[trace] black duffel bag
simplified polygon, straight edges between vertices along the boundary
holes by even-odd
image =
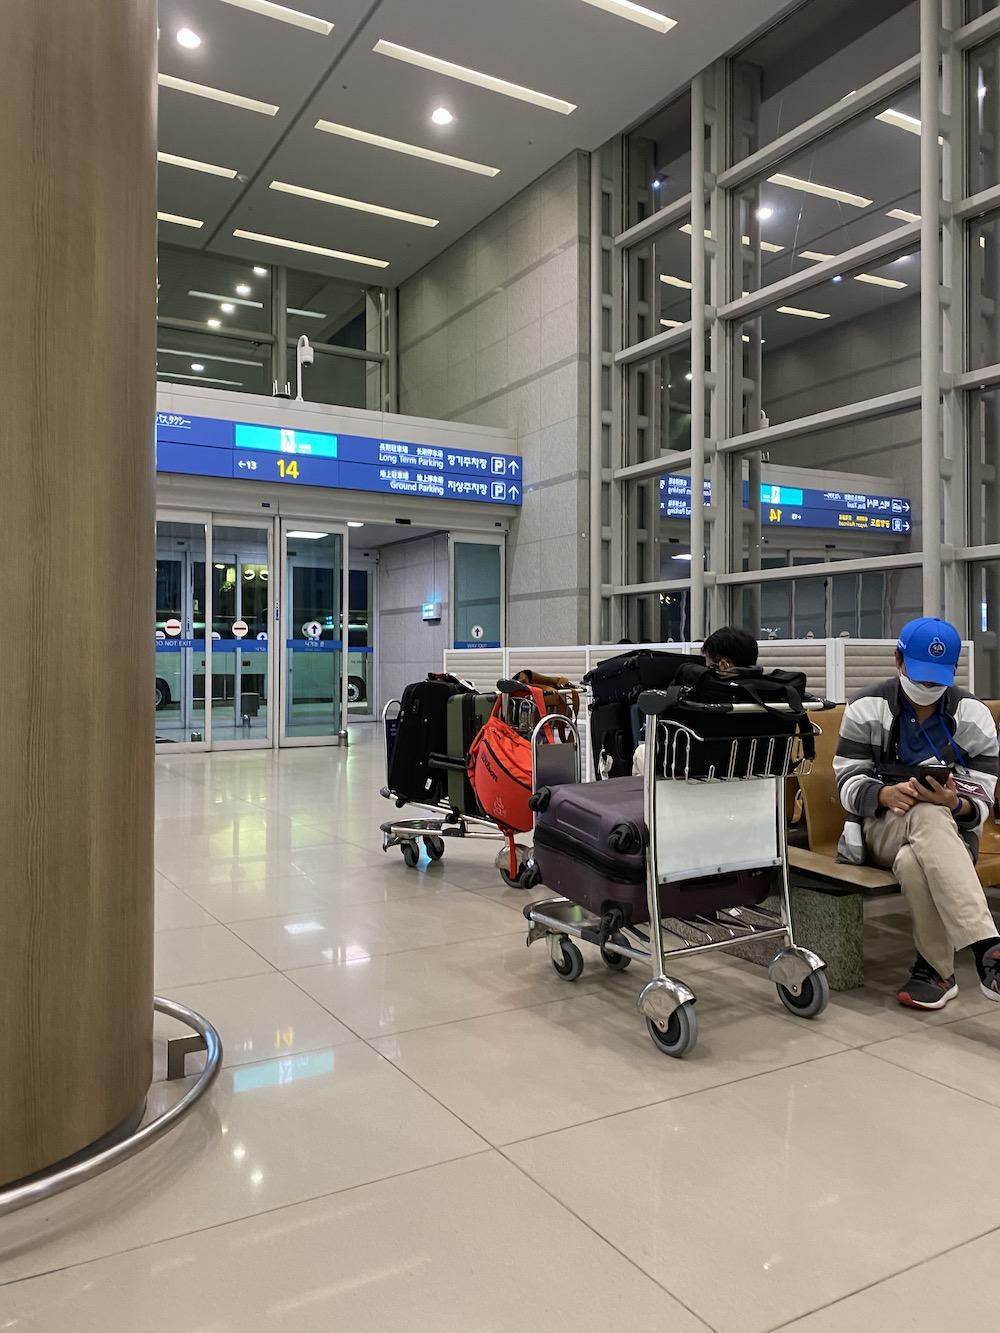
[[[599,778],[630,776],[632,771],[633,752],[641,739],[642,718],[637,716],[636,702],[644,690],[669,688],[682,666],[704,666],[704,658],[644,648],[631,648],[627,651],[607,659],[584,676],[583,683],[590,689],[592,697],[590,724],[591,741],[595,770]]]
[[[717,777],[784,776],[797,758],[813,759],[815,752],[814,731],[802,702],[807,689],[805,673],[751,667],[725,673],[692,663],[680,671],[667,689],[647,691],[638,699],[641,712],[682,726],[701,739],[679,738],[671,741],[672,751],[667,764],[668,776]],[[734,748],[733,742],[756,739],[757,745],[739,744]],[[754,710],[735,709],[736,705],[755,704]],[[663,758],[659,744],[657,762],[662,764]]]

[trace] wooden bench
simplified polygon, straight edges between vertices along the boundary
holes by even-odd
[[[900,891],[892,871],[871,865],[849,865],[836,862],[836,850],[846,817],[837,792],[833,766],[844,706],[812,716],[822,731],[816,738],[816,754],[810,772],[799,777],[808,839],[807,847],[788,847],[788,858],[793,884],[801,902],[798,914],[813,926],[799,931],[803,943],[814,948],[829,961],[831,985],[840,990],[863,983],[862,899]],[[984,887],[1000,886],[1000,824],[994,815],[984,828],[977,872]],[[803,889],[829,896],[855,900],[853,910],[846,902],[839,911],[830,906],[825,912],[811,912],[802,896]],[[995,722],[1000,726],[1000,701],[987,701]]]

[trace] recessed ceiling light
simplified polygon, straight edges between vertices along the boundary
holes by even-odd
[[[901,208],[895,208],[887,211],[887,216],[907,223],[915,223],[921,221],[921,215]]]
[[[204,364],[199,362],[191,362],[191,370],[197,372],[204,372],[205,368]]]
[[[251,240],[283,248],[292,249],[372,267],[385,268],[389,266],[389,261],[355,254],[255,232],[243,229],[235,229],[232,235],[236,238]]]
[[[759,221],[768,221],[773,215],[773,208],[766,206],[762,206],[756,210],[756,216]]]
[[[237,294],[241,296],[249,296],[251,290],[250,285],[243,283],[237,285],[235,289]]]
[[[836,275],[830,280],[834,283],[842,283],[843,279],[842,275]]]
[[[688,290],[692,289],[692,284],[690,281],[671,275],[660,273],[659,280],[666,285]]]
[[[395,209],[280,181],[272,181],[269,188],[273,190],[303,197],[361,212],[372,214],[427,227],[438,226],[439,219]]]
[[[237,174],[236,170],[166,152],[158,151],[157,158],[159,162],[183,168],[230,179],[235,178]]]
[[[176,32],[176,40],[178,44],[187,49],[194,49],[200,46],[202,42],[200,35],[188,27],[183,27]]]
[[[236,7],[326,36],[334,29],[334,23],[294,9],[266,0],[222,0],[222,2]]]
[[[907,287],[908,283],[895,279],[881,277],[877,275],[863,274],[857,274],[853,280],[867,284],[881,286],[893,289],[901,289]]]
[[[197,298],[223,302],[222,309],[231,312],[237,305],[250,308],[263,309],[263,302],[254,300],[194,289],[189,289],[188,295]]]
[[[356,529],[358,528],[362,528],[365,524],[361,521],[347,521],[347,527]]]
[[[318,540],[330,535],[325,532],[321,532],[297,530],[287,532],[286,536],[297,539]]]
[[[499,169],[416,145],[360,130],[320,118],[315,125],[315,129],[372,146],[419,158],[473,173],[492,177],[499,174]]]
[[[828,313],[819,312],[806,309],[789,306],[778,306],[776,312],[794,316],[817,320],[824,320],[830,317]]]
[[[248,359],[215,354],[201,354],[202,360],[247,366],[256,368],[260,367],[260,362]],[[188,357],[192,354],[189,350],[158,347],[156,351],[157,355],[174,355]]]
[[[327,313],[291,307],[287,307],[287,313],[291,315],[321,320],[328,319]]]
[[[887,109],[876,115],[876,119],[881,122],[911,133],[917,136],[921,135],[921,123],[920,119],[888,107]],[[944,142],[943,137],[939,136],[938,141],[941,146]]]
[[[221,320],[213,317],[206,320],[208,327],[215,329],[221,327]]]
[[[255,265],[253,268],[253,273],[258,276],[268,276],[268,269],[263,266]]]
[[[567,115],[576,110],[576,105],[567,101],[449,61],[390,42],[380,39],[373,48],[374,53],[381,54],[444,76],[455,78],[482,88],[562,114]]]
[[[661,318],[659,323],[663,326],[669,328],[677,328],[682,327],[682,321]]]
[[[221,311],[226,314],[230,314],[234,312],[235,308],[234,304],[230,302],[223,302],[220,307]]]
[[[584,2],[609,13],[663,34],[667,33],[676,25],[676,21],[660,13],[628,0],[584,0]]]
[[[160,72],[157,77],[160,86],[223,103],[269,116],[275,116],[280,108],[276,105],[172,76]]]
[[[435,108],[431,115],[431,119],[433,123],[439,126],[446,126],[452,123],[454,118],[451,112],[445,107],[441,106]]]
[[[872,200],[848,191],[795,177],[782,173],[776,173],[768,178],[770,183],[821,197],[827,198],[859,208],[865,208],[871,205]]]
[[[197,229],[204,225],[203,220],[196,219],[161,211],[157,211],[157,217],[159,221],[166,222]]]
[[[693,372],[687,372],[684,377],[687,382],[691,382],[693,379]]]
[[[834,258],[834,255],[832,254],[810,250],[804,250],[800,252],[799,258],[820,262]]]
[[[172,381],[177,380],[196,380],[203,383],[211,383],[225,386],[242,387],[243,382],[229,379],[168,371],[170,372],[157,372],[157,378],[164,378]]]

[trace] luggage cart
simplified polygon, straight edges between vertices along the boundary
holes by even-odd
[[[646,877],[649,924],[641,927],[619,924],[609,931],[608,922],[563,896],[527,905],[523,912],[529,924],[527,945],[545,937],[554,969],[564,980],[576,980],[583,971],[583,957],[574,937],[597,946],[607,967],[620,972],[636,960],[649,966],[653,976],[639,994],[638,1006],[655,1047],[678,1058],[694,1049],[699,1032],[693,990],[665,970],[670,959],[728,948],[749,940],[772,940],[777,950],[768,971],[786,1010],[799,1017],[814,1018],[826,1008],[830,991],[823,960],[812,951],[796,945],[791,911],[786,842],[786,778],[802,770],[805,762],[799,736],[726,737],[720,762],[697,777],[696,746],[721,745],[718,736],[708,741],[691,726],[650,715],[646,734],[655,741],[656,762],[646,762],[644,786],[644,809],[647,832]],[[705,877],[770,867],[778,870],[778,911],[742,905],[683,920],[661,912],[661,892],[670,886]],[[736,704],[730,711],[762,713],[756,704]]]
[[[401,701],[393,698],[387,702],[382,711],[382,723],[386,778],[386,784],[379,792],[384,798],[395,801],[400,809],[407,805],[431,812],[425,818],[390,820],[380,826],[383,853],[398,845],[406,866],[415,868],[420,860],[421,842],[430,860],[439,861],[445,853],[446,840],[455,838],[502,841],[503,835],[491,820],[460,814],[443,801],[435,805],[400,800],[388,786],[389,765],[396,737]]]

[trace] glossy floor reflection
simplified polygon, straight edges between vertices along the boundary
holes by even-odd
[[[1000,1015],[961,971],[962,998],[941,1015],[900,1010],[889,990],[910,957],[904,906],[892,899],[870,907],[870,987],[835,999],[825,1018],[810,1024],[786,1015],[758,969],[714,955],[677,969],[698,992],[702,1042],[689,1059],[674,1063],[653,1050],[635,1008],[640,973],[609,974],[591,950],[582,980],[570,986],[555,976],[542,945],[525,951],[521,891],[506,889],[492,868],[493,844],[450,843],[442,862],[406,869],[398,852],[382,855],[377,827],[393,810],[378,794],[382,774],[374,726],[356,725],[351,749],[162,756],[158,761],[156,944],[157,988],[208,1015],[222,1032],[226,1065],[209,1098],[179,1130],[133,1162],[44,1206],[0,1221],[0,1329],[48,1333],[354,1329],[355,1333],[546,1333],[624,1329],[662,1333],[907,1332],[928,1322],[963,1330],[995,1323],[991,1278],[1000,1254],[1000,1228],[986,1166],[1000,1127]],[[169,1020],[159,1020],[151,1114],[178,1095],[163,1079]]]

